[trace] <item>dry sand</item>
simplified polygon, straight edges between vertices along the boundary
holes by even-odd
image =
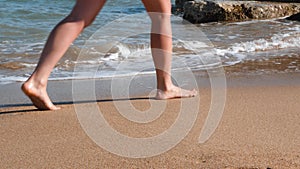
[[[198,144],[198,138],[210,106],[210,89],[204,85],[200,90],[200,112],[193,128],[184,140],[171,150],[160,155],[149,158],[132,159],[118,156],[103,149],[96,144],[85,134],[78,121],[73,104],[65,102],[61,105],[62,109],[57,111],[36,111],[34,107],[29,105],[11,104],[19,101],[2,104],[0,111],[0,168],[300,168],[300,106],[299,102],[300,92],[299,74],[291,76],[282,76],[268,79],[264,81],[256,77],[239,79],[237,78],[229,79],[229,86],[227,90],[227,97],[225,110],[219,126],[210,139],[205,144]],[[156,135],[167,129],[174,121],[177,115],[181,99],[175,99],[167,101],[167,107],[163,115],[155,121],[147,124],[136,124],[123,118],[116,109],[113,101],[101,101],[97,102],[107,121],[117,130],[122,133],[135,137],[147,137]],[[131,100],[136,109],[145,110],[150,106],[148,99]],[[7,93],[15,93],[11,86],[6,86]],[[94,103],[77,103],[84,105],[87,109]],[[3,88],[1,95],[5,93]]]

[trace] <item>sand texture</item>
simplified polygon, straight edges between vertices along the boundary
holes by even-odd
[[[300,168],[300,106],[299,102],[300,90],[300,84],[288,85],[284,84],[268,85],[261,83],[263,85],[232,85],[228,87],[226,105],[223,117],[217,129],[210,139],[204,144],[198,144],[198,138],[208,112],[211,100],[209,87],[200,88],[199,114],[192,129],[182,142],[169,151],[154,157],[137,159],[121,157],[107,151],[100,147],[89,138],[81,127],[72,103],[65,103],[61,105],[62,109],[57,111],[37,111],[33,106],[25,105],[2,107],[0,111],[0,168],[280,168]],[[127,100],[112,101],[106,100],[97,102],[104,116],[111,126],[120,132],[133,137],[149,137],[157,135],[170,127],[176,118],[180,107],[181,99],[167,100],[167,106],[163,114],[155,121],[145,124],[137,124],[127,120],[119,114],[114,105],[117,102],[123,102]],[[147,98],[143,99],[131,100],[132,105],[141,110],[147,110],[150,105]],[[93,102],[78,103],[88,109]]]

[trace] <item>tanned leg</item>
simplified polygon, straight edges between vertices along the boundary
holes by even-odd
[[[44,48],[37,66],[35,70],[28,80],[22,85],[22,89],[25,94],[30,98],[32,102],[38,109],[45,110],[55,110],[60,109],[52,103],[46,91],[48,79],[49,76],[54,67],[72,43],[82,31],[86,27],[91,24],[103,6],[106,0],[77,0],[77,1],[71,13],[55,27],[49,36]]]
[[[156,70],[157,84],[157,89],[156,99],[166,99],[188,97],[192,97],[198,95],[196,90],[191,91],[182,89],[176,86],[172,83],[171,74],[172,50],[172,34],[170,18],[171,16],[171,4],[170,0],[142,0],[148,13],[150,17],[152,22],[151,33],[151,47],[152,55]]]

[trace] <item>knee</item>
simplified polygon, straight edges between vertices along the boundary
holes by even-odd
[[[84,19],[83,20],[84,24],[84,28],[88,27],[89,26],[94,22],[95,18],[94,16],[94,18]]]
[[[171,13],[148,13],[151,20],[152,24],[159,24],[166,23],[170,22],[171,17]]]
[[[87,27],[91,25],[93,23],[94,19],[95,18],[87,18],[81,17],[71,15],[67,16],[62,22],[65,23],[74,23],[81,27],[82,27],[82,29]]]

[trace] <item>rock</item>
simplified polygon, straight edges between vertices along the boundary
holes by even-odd
[[[185,3],[189,1],[194,1],[192,0],[175,0],[175,6],[172,6],[172,13],[176,15],[183,14],[183,8]]]
[[[285,19],[288,19],[286,20],[300,21],[300,13],[298,13],[296,14],[291,16]]]
[[[261,1],[274,2],[286,2],[299,3],[300,1],[300,0],[253,0],[254,1]],[[250,1],[248,0],[235,0],[238,1]],[[253,1],[251,0],[249,0],[251,1]]]
[[[207,22],[228,21],[240,21],[254,19],[267,19],[281,17],[289,16],[300,12],[300,3],[272,3],[268,2],[248,1],[211,1],[195,0],[193,1],[186,1],[184,4],[184,13],[183,18],[188,21],[192,23],[203,23]]]
[[[285,2],[296,3],[300,3],[300,0],[252,0],[255,1],[260,1],[275,2]],[[183,8],[183,7],[185,3],[185,2],[192,1],[194,0],[175,0],[175,4],[177,8]],[[234,1],[253,1],[251,0],[231,0]]]
[[[257,1],[262,1],[275,2],[285,2],[296,3],[300,3],[300,0],[259,0]]]
[[[189,1],[187,0],[175,0],[175,4],[177,8],[183,8],[185,2]]]

